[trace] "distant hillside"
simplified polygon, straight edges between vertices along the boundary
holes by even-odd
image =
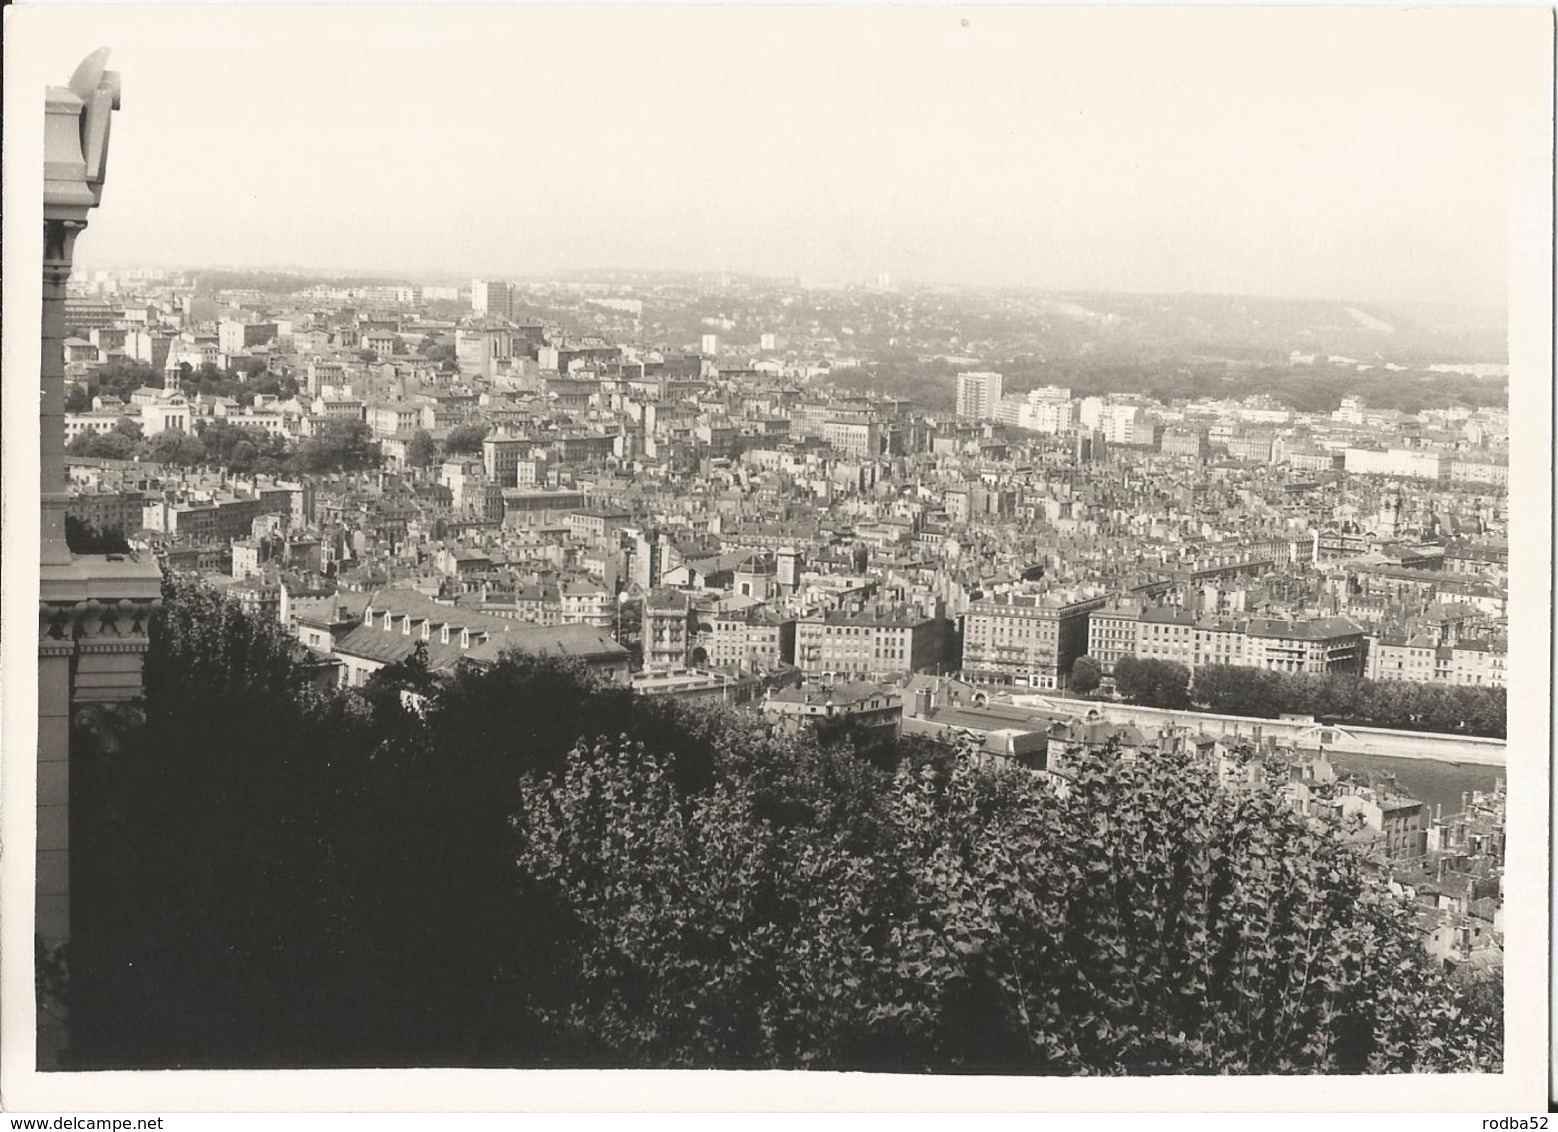
[[[1197,359],[1286,364],[1291,353],[1341,356],[1368,363],[1423,368],[1437,363],[1507,362],[1505,311],[1440,304],[1289,299],[1228,295],[1043,292],[1030,289],[911,285],[893,293],[851,288],[830,292],[804,292],[795,283],[733,273],[580,270],[550,273],[547,278],[670,290],[656,296],[654,320],[685,335],[705,331],[705,317],[750,317],[765,326],[799,296],[813,323],[790,332],[848,342],[852,351],[879,358],[893,350],[999,358],[1030,357],[1051,360],[1086,357],[1124,361],[1188,361]],[[395,273],[223,268],[195,269],[200,291],[245,287],[285,295],[319,282],[344,285],[391,281]]]
[[[1034,306],[1056,338],[1063,342],[1086,341],[1090,352],[1131,353],[1160,351],[1168,355],[1226,356],[1254,360],[1285,360],[1290,352],[1343,355],[1364,361],[1412,366],[1448,362],[1504,362],[1508,356],[1501,313],[1396,304],[1200,295],[1129,295],[1085,293],[1034,296]]]

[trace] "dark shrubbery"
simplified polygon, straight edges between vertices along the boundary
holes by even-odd
[[[1457,733],[1501,738],[1505,736],[1506,690],[1498,687],[1464,686],[1397,681],[1373,681],[1340,674],[1321,675],[1280,673],[1238,666],[1206,666],[1196,670],[1192,699],[1218,713],[1272,718],[1287,713],[1385,728]]]
[[[1143,659],[1128,655],[1116,661],[1113,674],[1118,692],[1127,700],[1152,706],[1181,710],[1189,707],[1190,701],[1189,687],[1191,676],[1190,670],[1184,665],[1160,659]]]
[[[127,554],[132,551],[122,531],[116,528],[102,529],[91,523],[79,519],[68,514],[65,519],[65,528],[67,547],[73,554],[94,555]]]
[[[417,657],[378,674],[363,691],[316,691],[285,633],[203,589],[172,582],[147,665],[146,723],[127,750],[84,767],[92,866],[69,972],[73,1056],[78,1067],[485,1066],[701,1066],[1057,1073],[1450,1071],[1494,1064],[1501,1055],[1487,1001],[1452,987],[1422,950],[1408,911],[1369,876],[1338,829],[1294,815],[1270,785],[1232,794],[1183,758],[1122,761],[1109,752],[1077,757],[1068,790],[1025,772],[986,772],[949,748],[912,742],[862,759],[848,742],[774,736],[759,720],[691,710],[597,682],[565,665],[519,657],[437,679]]]

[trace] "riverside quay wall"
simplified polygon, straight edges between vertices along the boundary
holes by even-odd
[[[1041,712],[1085,715],[1094,709],[1109,722],[1130,723],[1148,731],[1166,723],[1190,726],[1214,735],[1227,735],[1239,738],[1270,737],[1308,749],[1322,748],[1331,753],[1419,759],[1500,767],[1506,766],[1506,740],[1500,739],[1322,723],[1307,717],[1269,719],[1163,709],[1126,704],[1038,695],[1016,694],[1010,697],[1013,705]]]

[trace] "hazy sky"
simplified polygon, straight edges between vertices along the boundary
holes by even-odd
[[[301,8],[57,8],[25,12],[7,28],[7,64],[26,47],[28,69],[61,84],[88,50],[107,44],[125,88],[112,139],[107,194],[78,250],[83,264],[280,264],[476,274],[598,267],[713,269],[853,279],[887,270],[900,279],[1142,291],[1196,291],[1502,305],[1509,249],[1510,100],[1534,95],[1515,62],[1549,33],[1546,11],[1280,9],[700,8]]]

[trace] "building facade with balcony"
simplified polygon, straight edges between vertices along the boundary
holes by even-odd
[[[974,682],[1006,684],[1048,690],[1067,688],[1072,665],[1089,647],[1089,615],[1105,605],[1105,598],[1035,593],[998,594],[972,603],[964,621],[963,678]]]

